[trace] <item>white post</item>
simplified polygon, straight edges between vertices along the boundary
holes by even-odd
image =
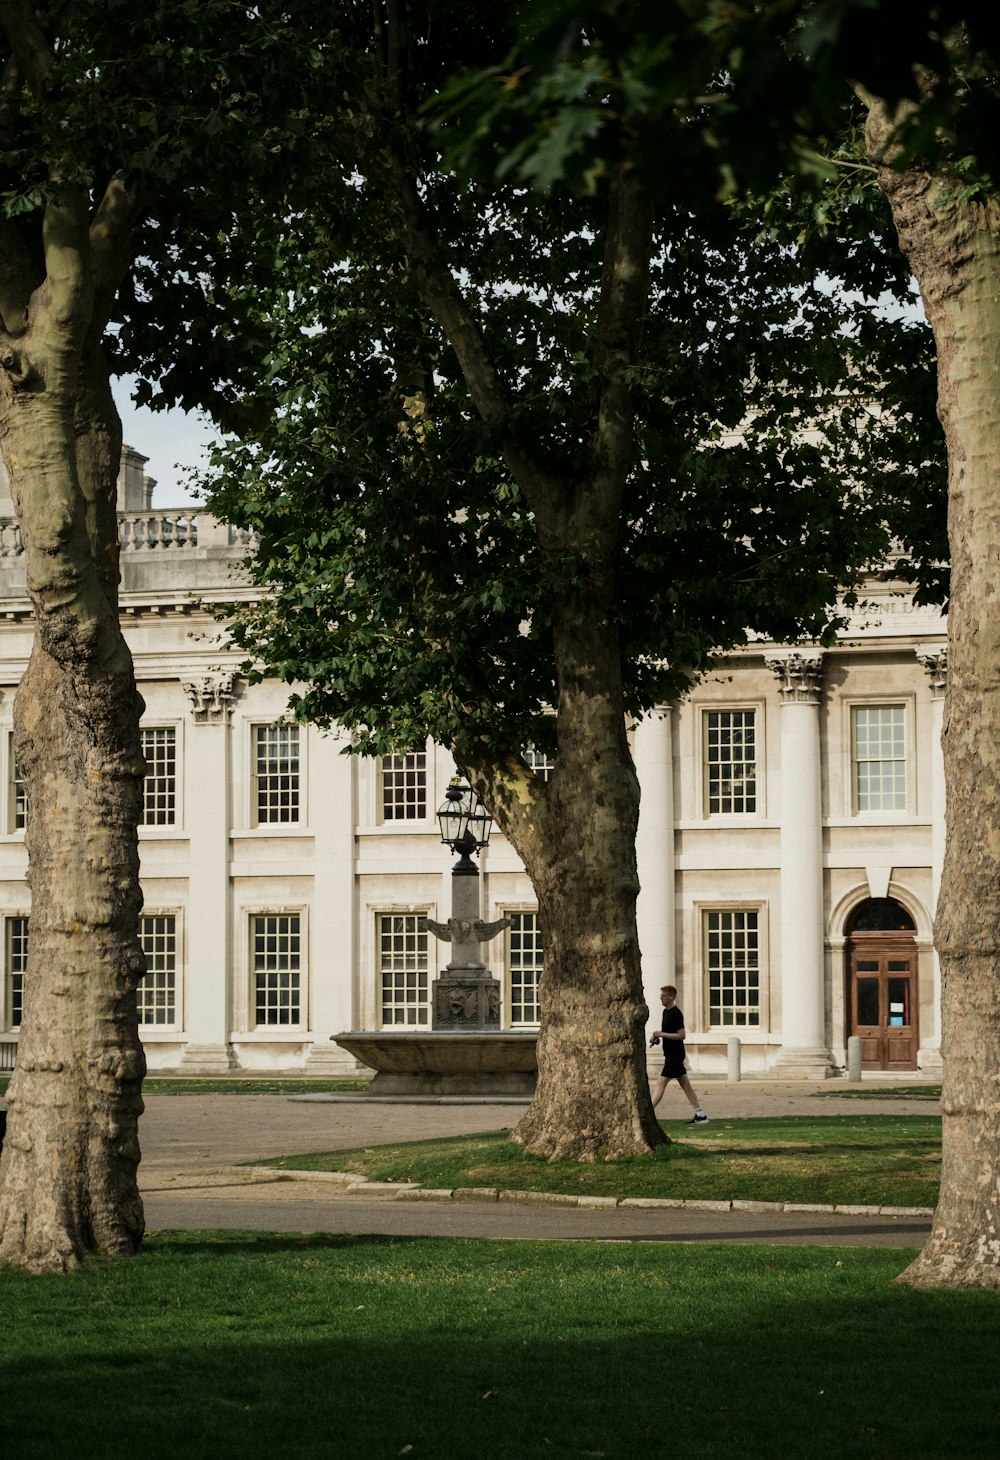
[[[229,872],[229,836],[231,821],[230,719],[235,672],[228,669],[210,671],[183,684],[192,703],[193,717],[186,739],[186,821],[190,848],[186,940],[189,953],[184,986],[184,1023],[188,1039],[180,1062],[186,1071],[205,1074],[224,1073],[236,1065],[230,1040],[230,950],[231,902]]]
[[[862,1078],[862,1042],[860,1036],[853,1035],[848,1038],[847,1043],[848,1078],[852,1082],[860,1082]]]
[[[782,1049],[774,1073],[791,1078],[826,1078],[832,1063],[825,1023],[825,993],[821,773],[819,707],[821,693],[822,653],[796,651],[769,657],[766,664],[778,677],[781,697],[781,837],[780,841]]]
[[[634,736],[634,761],[641,791],[636,850],[640,891],[637,903],[637,922],[642,961],[644,999],[658,1027],[661,986],[675,982],[675,869],[671,711],[667,710],[649,715],[637,724]]]
[[[727,1079],[731,1082],[741,1082],[741,1041],[739,1037],[733,1036],[727,1040]]]

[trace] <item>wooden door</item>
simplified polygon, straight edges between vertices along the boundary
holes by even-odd
[[[917,963],[915,942],[909,935],[859,934],[853,936],[848,945],[850,1032],[862,1038],[862,1068],[869,1070],[913,1070],[917,1068],[918,1033],[917,1020]]]

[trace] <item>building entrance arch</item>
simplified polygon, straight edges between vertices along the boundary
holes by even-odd
[[[914,919],[895,898],[871,898],[856,907],[847,925],[846,964],[850,1033],[861,1037],[862,1070],[915,1071],[919,1046],[918,1013],[917,954]]]

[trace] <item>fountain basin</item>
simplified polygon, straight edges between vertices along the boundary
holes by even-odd
[[[383,1030],[379,1031],[346,1031],[332,1037],[333,1041],[375,1072],[367,1093],[374,1095],[422,1095],[533,1096],[537,1073],[536,1050],[537,1033],[533,1031],[448,1032]]]

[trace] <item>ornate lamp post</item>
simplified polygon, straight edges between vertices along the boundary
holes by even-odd
[[[510,925],[510,918],[484,924],[481,917],[479,868],[471,857],[487,845],[493,820],[470,786],[456,777],[446,791],[446,799],[437,812],[442,842],[460,856],[452,871],[452,915],[446,924],[426,919],[426,926],[440,940],[451,943],[452,958],[432,987],[432,1029],[453,1032],[499,1030],[501,995],[499,982],[490,976],[480,957],[480,946]]]

